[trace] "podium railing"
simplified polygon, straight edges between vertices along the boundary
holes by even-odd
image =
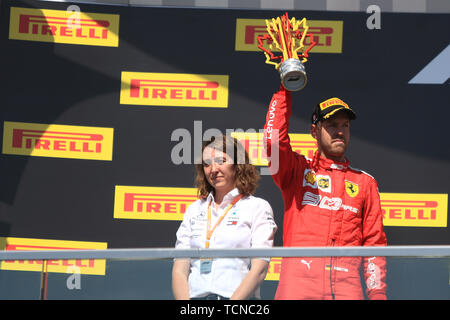
[[[386,257],[387,267],[386,281],[388,288],[388,299],[450,299],[450,246],[441,246],[403,246],[369,247],[278,247],[267,249],[185,249],[161,248],[140,248],[93,250],[50,250],[28,251],[0,251],[0,299],[135,299],[168,300],[173,299],[171,288],[171,271],[174,258],[212,258],[216,259],[237,258],[271,258],[268,275],[261,286],[262,299],[272,300],[278,283],[281,261],[281,257],[298,257],[301,264],[301,257],[366,257],[379,256]],[[98,271],[94,272],[88,268],[95,265]]]

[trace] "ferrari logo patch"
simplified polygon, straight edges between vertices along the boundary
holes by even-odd
[[[308,172],[305,176],[305,178],[306,182],[312,185],[314,185],[316,182],[316,177],[314,173],[310,172]]]
[[[345,187],[347,194],[351,197],[356,197],[359,192],[359,188],[357,184],[346,180],[345,183]]]

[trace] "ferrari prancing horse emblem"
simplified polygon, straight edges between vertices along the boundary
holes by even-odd
[[[357,184],[346,180],[345,183],[345,188],[347,193],[350,197],[354,197],[357,196],[358,192],[359,192],[359,188]]]

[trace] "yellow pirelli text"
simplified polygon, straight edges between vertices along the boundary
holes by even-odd
[[[230,135],[240,141],[248,153],[252,164],[256,166],[267,166],[268,162],[264,144],[264,134],[259,132],[254,133],[250,132],[232,132]],[[312,158],[317,148],[316,140],[309,134],[303,134],[291,133],[289,135],[291,147],[293,151],[310,158]]]
[[[112,160],[114,128],[77,126],[65,125],[12,122],[4,121],[3,148],[3,154],[49,157],[94,160]]]
[[[281,270],[281,266],[282,258],[280,257],[272,257],[269,264],[268,270],[266,275],[265,280],[275,281],[279,281],[280,277]]]
[[[29,271],[43,272],[43,271],[55,273],[72,273],[76,272],[81,274],[98,275],[105,275],[106,263],[104,259],[70,259],[66,260],[5,260],[1,261],[0,270],[6,270]],[[0,237],[0,246],[3,250],[10,251],[31,251],[44,250],[48,251],[59,250],[96,250],[107,249],[107,242],[73,241],[26,238],[5,237]]]
[[[182,220],[187,207],[192,203],[198,199],[196,188],[155,187],[127,186],[119,186],[115,186],[114,218],[125,219],[167,220]]]
[[[72,11],[68,10],[59,10],[39,9],[16,7],[11,7],[10,18],[9,39],[69,44],[118,47],[119,41],[119,15],[98,13]]]
[[[448,205],[448,194],[424,194],[402,193],[380,193],[381,204],[383,216],[383,222],[385,226],[423,227],[447,227]]]
[[[129,72],[123,71],[122,75],[120,99],[121,104],[152,106],[200,107],[221,108],[228,108],[228,87],[229,75],[223,75],[186,74],[166,73],[157,73]]]
[[[331,53],[342,53],[343,31],[343,21],[319,20],[308,20],[307,21],[309,27],[308,32],[313,34],[313,41],[317,42],[310,52]],[[235,51],[259,51],[257,36],[263,36],[268,33],[265,19],[242,19],[238,18],[236,21]],[[308,46],[311,44],[309,37],[305,37],[304,46]]]

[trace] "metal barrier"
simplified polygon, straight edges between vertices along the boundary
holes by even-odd
[[[81,259],[136,260],[142,260],[180,258],[201,258],[205,257],[218,258],[237,257],[241,258],[246,257],[328,257],[374,256],[397,257],[450,257],[450,246],[444,245],[440,246],[403,246],[369,247],[360,246],[348,247],[277,247],[266,249],[182,249],[160,248],[132,249],[79,250],[5,251],[0,251],[0,260],[50,260]]]
[[[8,288],[16,289],[27,299],[46,299],[50,292],[49,299],[64,299],[117,299],[110,287],[118,287],[117,292],[128,291],[127,297],[145,297],[149,299],[171,299],[170,284],[172,259],[181,258],[266,258],[273,257],[276,264],[281,262],[281,257],[367,257],[378,256],[394,258],[391,265],[392,273],[388,270],[391,282],[388,286],[395,300],[412,297],[412,299],[450,299],[450,285],[449,281],[450,263],[450,246],[398,246],[376,247],[277,247],[266,249],[195,249],[149,248],[89,250],[0,251],[0,262],[7,267],[0,279],[2,291],[0,299],[16,299]],[[68,267],[67,271],[55,271],[54,264],[73,265],[78,261],[82,266],[82,261],[97,261],[106,259],[107,277],[90,276],[83,274],[83,282],[89,289],[83,289],[85,293],[77,295],[76,290],[69,291],[70,280],[77,272]],[[276,281],[265,281],[264,285],[269,299],[276,287]],[[20,269],[7,269],[12,266],[22,266],[24,271],[32,271],[26,267],[34,266],[36,272],[20,272]],[[30,281],[34,283],[32,288],[20,287]],[[134,282],[127,277],[134,273]],[[94,288],[94,293],[88,292]]]

